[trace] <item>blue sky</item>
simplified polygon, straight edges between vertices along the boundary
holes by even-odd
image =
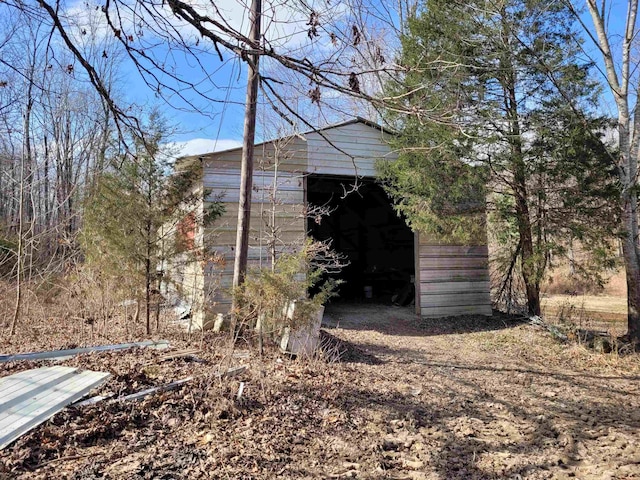
[[[122,69],[125,80],[124,96],[128,102],[147,107],[157,106],[165,115],[169,122],[176,130],[173,140],[178,143],[190,142],[182,153],[187,154],[204,153],[213,149],[222,150],[238,145],[242,139],[243,127],[244,98],[246,85],[246,66],[238,61],[228,61],[222,64],[217,57],[209,60],[215,62],[219,69],[215,75],[212,96],[228,101],[224,103],[211,102],[193,95],[191,100],[200,111],[194,111],[194,107],[172,94],[166,99],[158,97],[153,89],[147,85],[130,61],[125,61]],[[177,57],[175,61],[176,68],[184,72],[195,71],[186,59]]]
[[[214,72],[210,79],[211,90],[206,93],[218,101],[209,101],[201,97],[192,97],[195,106],[204,113],[193,111],[192,107],[173,96],[169,98],[174,107],[169,106],[150,89],[133,69],[130,63],[124,65],[126,79],[126,96],[128,100],[139,104],[158,105],[178,131],[174,138],[178,142],[187,142],[187,148],[182,153],[189,154],[202,153],[216,149],[224,149],[239,145],[242,137],[246,78],[246,64],[230,57],[227,61],[221,63],[217,56],[205,52],[201,60],[207,64],[207,68]],[[282,26],[270,22],[273,28],[278,32],[276,36],[284,38],[282,45],[292,44],[294,48],[300,43],[305,43],[300,38],[300,31],[305,37],[307,27],[299,12],[288,13],[287,21],[294,19],[293,25],[287,25],[287,31],[282,32]],[[228,5],[230,23],[245,31],[247,20],[246,6],[233,0],[224,0],[220,5]],[[619,0],[609,3],[610,12],[609,17],[610,26],[617,32],[622,32],[626,13],[626,2]],[[171,61],[179,72],[193,72],[194,78],[199,78],[199,70],[193,66],[193,60],[182,56],[171,55]],[[588,38],[585,42],[585,51],[594,54],[593,58],[599,60],[600,56]],[[604,110],[610,114],[615,114],[610,94],[606,94]],[[582,18],[587,26],[591,27],[592,21],[587,11]],[[156,47],[156,55],[169,55],[168,50]],[[614,49],[619,46],[620,37],[614,36]],[[270,8],[285,8],[282,4],[274,5]],[[297,102],[294,92],[291,101]],[[258,137],[263,137],[262,132],[259,128]],[[304,91],[305,86],[301,86],[300,90]],[[308,99],[302,98],[303,103]]]
[[[188,87],[181,87],[180,96],[164,88],[160,96],[145,83],[129,58],[123,60],[122,71],[125,78],[124,97],[128,102],[147,107],[157,106],[177,129],[174,140],[178,142],[190,142],[185,154],[203,153],[215,149],[224,149],[239,144],[243,133],[244,102],[246,89],[246,64],[221,47],[224,61],[219,58],[209,41],[200,41],[191,28],[171,20],[190,48],[197,50],[197,56],[186,54],[174,46],[164,43],[159,35],[147,34],[152,29],[147,26],[145,35],[134,34],[135,39],[133,45],[167,66],[184,79],[197,85],[199,93]],[[308,35],[308,15],[306,7],[294,7],[301,3],[285,0],[265,0],[263,4],[264,13],[263,22],[266,37],[272,46],[280,51],[287,50],[299,57],[321,52],[328,42],[328,36],[310,39]],[[248,10],[241,0],[221,0],[215,3],[218,11],[233,28],[246,34]],[[339,19],[346,11],[340,3],[318,0],[305,3],[325,13],[325,18]],[[71,9],[78,24],[86,25],[94,15],[95,7],[76,3]],[[288,101],[295,105],[306,102],[307,85],[298,85],[301,94],[296,93],[294,89],[288,92]],[[124,20],[122,30],[127,34],[138,31],[137,21]],[[107,39],[112,34],[98,25],[96,29],[98,40]],[[271,137],[260,127],[265,123],[259,120],[258,140],[264,136]],[[270,108],[259,108],[259,115],[269,115]],[[260,68],[263,72],[271,67],[263,61]],[[166,83],[176,88],[179,83],[169,79]],[[149,24],[157,23],[157,19],[150,18]],[[202,12],[209,7],[205,1]]]

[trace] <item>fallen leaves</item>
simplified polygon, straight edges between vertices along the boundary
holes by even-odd
[[[222,337],[211,335],[198,345],[197,362],[188,358],[196,347],[176,338],[177,354],[141,350],[81,356],[65,361],[66,365],[109,370],[113,378],[98,394],[126,395],[188,377],[194,378],[178,390],[163,392],[133,403],[101,403],[63,411],[0,453],[0,474],[15,478],[275,478],[303,479],[307,478],[410,479],[559,478],[570,474],[584,479],[640,477],[640,407],[638,379],[611,369],[603,376],[596,367],[584,370],[576,358],[555,349],[523,357],[522,337],[533,348],[547,344],[542,332],[531,331],[528,326],[483,320],[478,332],[469,318],[452,334],[440,320],[419,325],[403,317],[403,309],[385,310],[377,306],[375,312],[366,311],[367,327],[341,322],[349,328],[331,330],[324,339],[339,351],[341,361],[299,362],[271,353],[260,363],[247,349],[226,357]],[[32,362],[8,365],[2,375],[36,366]],[[234,376],[221,379],[219,373],[245,366]]]

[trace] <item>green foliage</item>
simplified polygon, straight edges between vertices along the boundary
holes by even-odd
[[[203,224],[205,227],[213,225],[217,219],[221,217],[226,211],[226,207],[223,202],[223,198],[224,194],[221,193],[212,200],[214,201],[205,202],[204,207],[204,213]],[[209,194],[205,192],[204,197],[206,198]]]
[[[402,152],[396,162],[379,161],[377,165],[379,179],[394,203],[396,210],[404,216],[412,229],[427,234],[433,238],[440,238],[455,242],[468,243],[485,236],[485,183],[486,173],[483,167],[470,165],[453,153],[460,150],[452,147],[449,155],[426,155],[415,150]],[[408,139],[403,135],[392,141],[393,146],[397,148]],[[443,151],[442,143],[438,150]]]
[[[156,266],[163,255],[160,228],[169,218],[170,211],[167,207],[172,197],[166,195],[167,189],[168,153],[161,148],[167,129],[165,123],[156,113],[151,113],[145,137],[134,137],[135,152],[113,160],[113,168],[100,176],[93,191],[89,194],[85,207],[84,225],[80,235],[80,242],[87,267],[96,271],[98,275],[120,278],[119,284],[123,296],[137,296],[140,291],[148,290],[155,276]]]
[[[203,194],[198,188],[198,184],[202,180],[203,170],[201,162],[197,161],[182,162],[175,166],[175,170],[171,176],[167,179],[166,190],[164,197],[165,207],[167,210],[167,214],[170,214],[182,205],[187,205],[198,202],[202,198]]]
[[[410,117],[387,111],[387,118],[401,133],[390,142],[400,153],[396,164],[380,163],[379,172],[387,191],[414,228],[457,242],[474,238],[484,228],[479,220],[488,198],[490,232],[497,244],[504,248],[504,266],[510,276],[513,254],[521,255],[515,266],[523,273],[525,283],[537,290],[553,254],[562,255],[568,242],[577,238],[602,268],[610,263],[617,213],[613,200],[617,191],[611,155],[599,137],[610,125],[596,114],[599,90],[589,76],[591,65],[581,62],[572,16],[564,3],[539,0],[501,0],[490,5],[483,1],[425,0],[419,4],[414,17],[408,20],[398,62],[406,72],[401,82],[389,81],[384,96],[398,99],[404,106],[422,113]]]
[[[400,153],[397,162],[378,162],[379,177],[399,212],[403,214],[412,228],[434,237],[465,243],[484,237],[484,221],[487,169],[476,161],[474,150],[476,143],[472,133],[461,128],[460,107],[478,99],[480,79],[475,76],[468,60],[477,57],[481,45],[470,37],[467,42],[460,39],[469,37],[469,24],[472,20],[473,10],[460,2],[433,0],[421,5],[419,14],[408,21],[407,33],[402,39],[402,52],[399,61],[407,70],[402,83],[389,82],[385,95],[401,99],[410,110],[414,105],[433,114],[428,117],[398,115],[392,111],[387,112],[387,119],[397,126],[400,134],[391,139],[391,146]]]
[[[234,291],[235,303],[239,308],[238,316],[244,325],[253,325],[262,317],[262,327],[264,332],[279,332],[285,327],[298,327],[309,323],[320,306],[335,295],[336,289],[340,282],[332,278],[324,279],[325,270],[323,261],[326,245],[319,242],[308,241],[298,252],[280,255],[273,268],[254,269],[249,271],[243,284]],[[286,306],[296,301],[295,315],[293,319],[286,318]],[[314,287],[319,292],[309,299],[307,292]]]
[[[128,295],[141,280],[144,256],[142,250],[141,235],[143,231],[139,223],[138,210],[141,200],[135,191],[129,191],[126,187],[126,182],[116,173],[102,174],[85,208],[84,225],[79,237],[80,244],[87,265],[105,276],[121,276],[123,280],[122,287]]]

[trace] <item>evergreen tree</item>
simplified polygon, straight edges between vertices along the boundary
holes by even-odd
[[[571,15],[563,3],[538,0],[500,0],[496,2],[448,0],[425,0],[408,22],[399,61],[406,71],[402,82],[389,83],[385,94],[430,110],[429,119],[388,114],[401,133],[393,142],[400,152],[399,162],[381,166],[380,176],[399,208],[419,230],[465,242],[479,234],[478,214],[484,212],[486,197],[493,207],[491,218],[497,222],[498,240],[509,246],[513,259],[505,269],[508,277],[518,265],[530,315],[540,315],[540,286],[552,252],[561,253],[567,239],[580,238],[585,246],[604,254],[613,231],[614,212],[609,200],[613,185],[610,160],[597,136],[607,127],[605,120],[592,113],[599,90],[588,77],[589,66],[579,63]]]
[[[144,137],[135,137],[135,153],[117,159],[113,169],[100,177],[94,190],[87,201],[81,243],[87,264],[96,268],[104,275],[115,275],[122,279],[123,290],[130,292],[144,292],[146,329],[147,334],[151,334],[151,297],[157,267],[162,253],[161,228],[170,218],[171,209],[167,209],[168,163],[169,154],[161,148],[167,132],[166,123],[154,111],[149,118],[149,126]]]

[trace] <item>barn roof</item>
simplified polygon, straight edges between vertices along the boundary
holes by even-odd
[[[389,135],[396,135],[396,132],[380,124],[365,118],[357,116],[352,119],[337,123],[328,125],[320,128],[310,130],[297,134],[289,135],[282,138],[286,138],[294,136],[303,136],[315,133],[321,133],[325,131],[358,123],[361,123]],[[175,163],[190,163],[197,159],[208,155],[232,152],[242,150],[242,146],[227,149],[201,154],[178,157]],[[261,146],[275,141],[277,139],[271,139],[255,144],[255,147]]]

